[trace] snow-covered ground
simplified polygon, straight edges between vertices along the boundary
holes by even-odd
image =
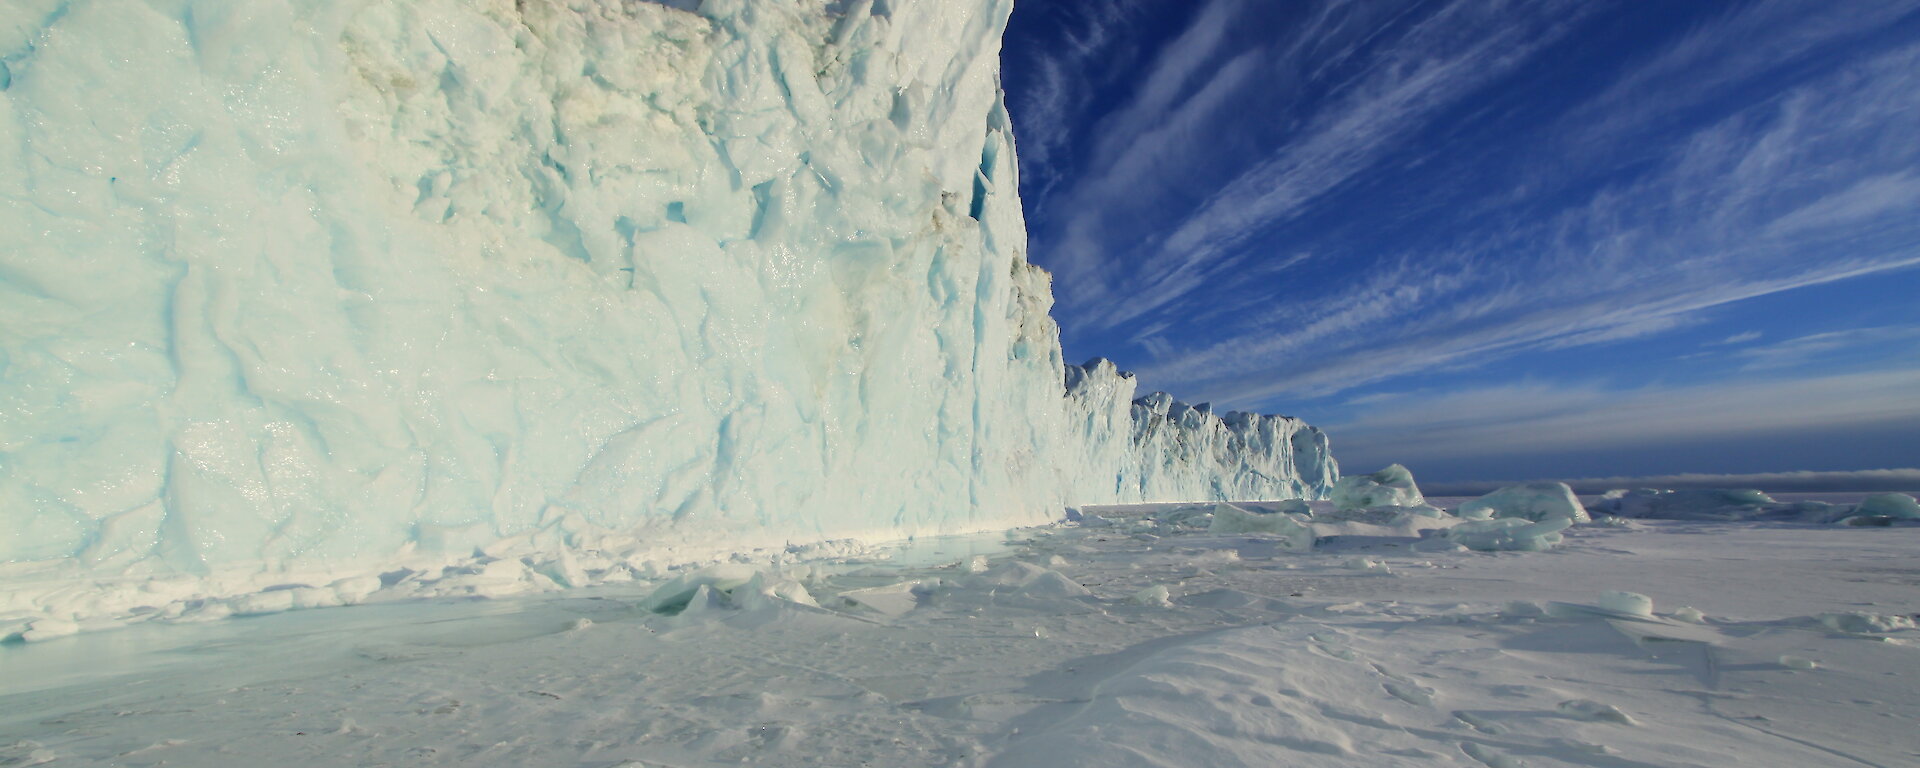
[[[1318,501],[1317,547],[1299,554],[1276,534],[1211,535],[1203,506],[1090,507],[1083,522],[971,537],[935,539],[776,569],[737,564],[666,590],[656,581],[496,599],[393,602],[185,625],[146,625],[0,648],[0,765],[390,765],[697,766],[745,764],[853,766],[983,765],[1006,766],[1899,766],[1920,764],[1920,631],[1914,630],[1920,528],[1749,522],[1652,521],[1574,526],[1551,552],[1424,551],[1414,527],[1340,522]],[[1650,596],[1653,615],[1633,615],[1629,600],[1608,590]]]

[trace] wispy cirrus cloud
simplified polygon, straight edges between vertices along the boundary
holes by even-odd
[[[1920,152],[1906,136],[1920,135],[1920,114],[1905,106],[1920,102],[1920,46],[1908,46],[1832,73],[1691,131],[1647,172],[1608,185],[1540,221],[1467,232],[1480,242],[1449,250],[1404,255],[1324,294],[1290,297],[1291,306],[1246,319],[1232,336],[1159,358],[1139,371],[1152,383],[1238,403],[1324,393],[1399,375],[1538,349],[1586,345],[1660,332],[1683,324],[1695,312],[1748,298],[1920,264],[1920,206],[1905,170],[1920,163]],[[1196,217],[1190,225],[1216,229]]]
[[[1086,107],[1099,70],[1095,63],[1123,39],[1128,23],[1128,6],[1119,0],[1088,0],[1084,2],[1054,7],[1050,10],[1065,17],[1059,20],[1061,34],[1047,47],[1021,50],[1015,54],[1027,57],[1023,65],[1035,73],[1032,84],[1016,94],[1012,109],[1016,113],[1021,155],[1045,186],[1058,182],[1052,171],[1055,157],[1071,139],[1072,115]]]
[[[1319,196],[1377,164],[1437,113],[1513,69],[1562,33],[1579,6],[1571,3],[1530,4],[1521,14],[1500,6],[1458,2],[1416,19],[1407,18],[1419,4],[1327,3],[1285,29],[1280,39],[1232,35],[1260,22],[1253,3],[1216,0],[1156,55],[1135,98],[1099,120],[1087,171],[1043,207],[1070,213],[1059,227],[1039,233],[1036,252],[1062,275],[1062,295],[1083,327],[1112,328],[1178,303],[1260,252],[1234,249],[1256,234],[1286,220]],[[1308,116],[1282,114],[1290,95],[1327,92],[1329,104]],[[1243,131],[1248,110],[1272,110],[1271,120],[1293,124]],[[1386,35],[1380,25],[1405,26]]]
[[[1876,359],[1892,355],[1899,358],[1920,360],[1920,326],[1882,326],[1849,329],[1812,334],[1768,344],[1743,348],[1733,353],[1734,358],[1744,361],[1741,370],[1750,372],[1799,368],[1815,362],[1831,365],[1844,357],[1866,355]]]
[[[1321,110],[1298,136],[1215,192],[1165,240],[1161,256],[1185,260],[1205,260],[1246,241],[1265,227],[1287,220],[1320,195],[1374,166],[1444,108],[1511,71],[1564,33],[1579,10],[1574,4],[1540,3],[1541,20],[1535,24],[1516,23],[1509,8],[1458,2],[1413,26],[1347,87],[1343,96]],[[1462,34],[1475,29],[1485,34]]]
[[[1688,121],[1688,113],[1709,103],[1751,88],[1766,89],[1765,78],[1833,45],[1850,45],[1915,13],[1914,3],[1901,1],[1863,3],[1842,9],[1805,0],[1761,0],[1742,4],[1729,4],[1719,17],[1672,42],[1561,119],[1568,146],[1628,146]]]
[[[1890,306],[1857,315],[1853,332],[1821,313],[1818,332],[1788,316],[1748,317],[1747,333],[1721,329],[1652,360],[1623,352],[1679,338],[1761,299],[1920,266],[1920,47],[1920,0],[1840,6],[1809,0],[1746,0],[1721,6],[1443,0],[1139,2],[1144,23],[1107,27],[1106,54],[1083,60],[1125,96],[1082,99],[1058,117],[1048,185],[1022,188],[1033,215],[1032,258],[1056,272],[1057,305],[1070,352],[1109,355],[1139,373],[1143,385],[1229,408],[1293,411],[1302,398],[1324,406],[1346,391],[1417,386],[1446,375],[1458,391],[1567,411],[1511,410],[1481,440],[1528,435],[1528,423],[1582,443],[1575,411],[1658,409],[1659,398],[1700,405],[1698,419],[1673,411],[1671,423],[1723,436],[1741,425],[1741,411],[1711,407],[1721,395],[1760,408],[1759,385],[1774,382],[1772,402],[1848,400],[1897,404],[1892,390],[1840,372],[1899,357],[1911,311]],[[1553,371],[1530,360],[1603,359],[1634,374],[1611,379],[1606,364],[1566,376],[1586,386],[1541,382],[1531,395],[1491,388],[1503,367]],[[1432,394],[1395,431],[1463,403]],[[1390,426],[1340,418],[1337,406],[1324,417],[1339,434]],[[1652,386],[1678,365],[1696,389]],[[1835,388],[1794,390],[1792,380]]]

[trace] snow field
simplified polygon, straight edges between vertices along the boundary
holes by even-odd
[[[1279,533],[1212,533],[1212,506],[1156,505],[1084,510],[1100,520],[779,564],[734,563],[625,584],[492,600],[372,605],[179,627],[140,627],[5,649],[10,683],[0,705],[0,759],[56,758],[55,764],[561,765],[1382,766],[1905,765],[1920,757],[1906,723],[1920,715],[1910,561],[1920,530],[1674,520],[1569,528],[1563,546],[1547,552],[1419,552],[1420,530],[1340,519],[1329,503],[1315,503],[1317,548],[1302,554]],[[706,597],[671,606],[689,583]],[[1355,559],[1387,566],[1386,574],[1350,567]]]

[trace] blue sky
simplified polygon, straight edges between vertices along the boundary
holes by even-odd
[[[1019,0],[1006,38],[1005,81],[1016,128],[1033,261],[1056,272],[1057,311],[1070,360],[1103,355],[1183,400],[1300,416],[1329,429],[1344,466],[1361,471],[1395,459],[1433,480],[1849,469],[1920,466],[1920,0],[1714,3],[1445,0]]]

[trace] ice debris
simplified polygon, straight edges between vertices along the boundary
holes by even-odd
[[[811,606],[817,604],[804,586],[795,580],[767,572],[745,564],[727,563],[686,572],[655,588],[640,604],[642,608],[658,613],[673,614],[698,608],[731,607],[751,608],[765,606],[776,601]]]
[[[1610,490],[1591,506],[1594,511],[1630,518],[1718,521],[1735,521],[1760,519],[1789,522],[1887,527],[1904,520],[1920,520],[1920,503],[1907,494],[1888,493],[1869,496],[1856,505],[1843,505],[1817,501],[1780,502],[1760,491],[1752,489]]]
[[[1751,489],[1686,489],[1680,490],[1636,489],[1609,491],[1595,504],[1595,508],[1617,516],[1632,518],[1694,520],[1735,520],[1754,516],[1776,501],[1760,491]]]
[[[1587,511],[1567,484],[1556,482],[1538,482],[1505,487],[1463,504],[1459,507],[1459,516],[1470,519],[1483,519],[1483,513],[1492,518],[1519,518],[1537,522],[1550,519],[1563,518],[1578,523],[1590,522],[1590,518]]]
[[[1820,614],[1816,619],[1823,625],[1835,631],[1850,634],[1863,635],[1884,634],[1916,628],[1915,617],[1854,612]]]
[[[1920,518],[1920,501],[1909,495],[1900,493],[1887,493],[1866,497],[1855,508],[1853,514],[1911,520]]]
[[[1254,533],[1267,533],[1276,534],[1286,537],[1289,551],[1302,552],[1311,551],[1315,542],[1315,535],[1308,518],[1285,512],[1258,513],[1225,503],[1215,505],[1209,533],[1218,535]]]
[[[1136,592],[1130,597],[1130,601],[1143,606],[1167,608],[1172,606],[1170,589],[1164,585],[1154,585],[1142,589]]]
[[[1784,667],[1795,670],[1804,671],[1808,671],[1816,669],[1818,665],[1815,661],[1803,657],[1792,655],[1783,655],[1779,657],[1779,664]]]
[[[1632,616],[1652,618],[1653,604],[1651,598],[1643,594],[1623,591],[1606,591],[1601,593],[1598,605],[1603,610]]]
[[[1557,707],[1560,712],[1569,716],[1585,720],[1611,722],[1626,725],[1633,725],[1635,721],[1615,706],[1584,699],[1575,699],[1561,702]]]
[[[1414,480],[1412,473],[1405,467],[1399,464],[1394,464],[1371,474],[1345,476],[1336,482],[1329,497],[1338,509],[1356,509],[1385,506],[1412,506],[1423,505],[1425,501]]]
[[[898,617],[915,609],[931,592],[922,581],[915,579],[887,585],[839,592],[838,597],[851,604],[890,617]]]
[[[1035,564],[1019,561],[1007,561],[967,580],[970,586],[992,590],[996,593],[1042,599],[1091,597],[1092,593],[1083,586],[1058,572]]]
[[[1471,520],[1460,523],[1446,530],[1445,537],[1472,550],[1483,551],[1545,551],[1563,542],[1562,532],[1574,522],[1567,518],[1555,518],[1537,522],[1516,518],[1487,520]]]

